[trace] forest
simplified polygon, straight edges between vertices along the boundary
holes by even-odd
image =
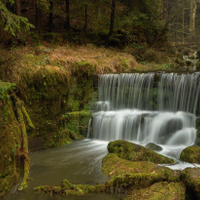
[[[70,41],[82,43],[80,37],[85,37],[92,42],[99,44],[105,44],[109,45],[109,41],[112,45],[121,46],[128,45],[137,48],[141,43],[149,48],[160,48],[160,45],[167,40],[177,45],[198,44],[199,24],[199,2],[196,0],[177,0],[173,1],[167,0],[151,0],[143,1],[103,0],[94,1],[90,0],[78,1],[80,0],[72,1],[68,0],[64,1],[42,0],[35,1],[11,0],[3,0],[0,2],[1,38],[1,43],[20,43],[25,44],[41,36],[45,39],[54,37],[54,33],[66,33],[64,37]]]
[[[8,0],[0,0],[0,198],[7,200],[29,199],[56,200],[66,199],[66,195],[73,199],[88,200],[147,199],[151,200],[164,199],[196,200],[200,198],[200,71],[200,0],[194,0]]]

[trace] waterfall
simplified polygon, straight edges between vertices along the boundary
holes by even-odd
[[[199,79],[200,73],[195,73],[191,74],[163,73],[144,73],[122,74],[107,74],[99,75],[98,84],[98,100],[95,106],[95,111],[90,121],[90,132],[88,132],[88,137],[95,139],[110,141],[112,140],[121,139],[132,141],[145,145],[150,142],[156,143],[166,149],[167,146],[176,146],[180,147],[179,152],[181,147],[185,147],[194,144],[196,139],[196,113],[199,97],[200,84]]]

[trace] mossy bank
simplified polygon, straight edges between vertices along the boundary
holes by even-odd
[[[37,150],[61,145],[69,143],[76,139],[83,139],[87,134],[87,126],[90,116],[90,111],[92,108],[92,102],[97,99],[97,94],[93,89],[93,79],[98,73],[122,71],[126,69],[129,70],[137,66],[135,59],[129,54],[107,50],[89,45],[82,47],[76,47],[76,49],[65,47],[52,47],[48,46],[30,47],[25,47],[9,50],[1,50],[0,75],[0,79],[5,82],[0,82],[0,141],[1,145],[0,152],[0,161],[1,165],[0,170],[1,185],[0,190],[0,194],[4,195],[18,179],[21,173],[24,171],[22,189],[28,185],[27,179],[29,176],[29,152]]]

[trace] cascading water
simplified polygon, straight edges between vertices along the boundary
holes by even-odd
[[[166,73],[135,73],[133,74],[111,74],[99,75],[98,86],[98,102],[96,103],[95,110],[91,119],[89,128],[88,137],[95,139],[110,141],[111,140],[122,139],[131,141],[145,145],[151,142],[155,143],[162,147],[162,153],[179,158],[182,149],[195,143],[196,137],[195,120],[196,122],[196,112],[199,96],[200,84],[199,79],[200,73],[186,74]]]

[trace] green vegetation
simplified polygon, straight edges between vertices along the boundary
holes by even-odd
[[[21,138],[21,133],[19,124],[15,116],[15,115],[13,107],[13,103],[9,95],[14,87],[16,85],[14,84],[0,82],[0,137],[0,183],[1,181],[0,188],[0,196],[2,196],[11,189],[16,182],[19,177],[19,174],[20,170],[18,167],[20,164],[20,152],[22,147]]]
[[[14,36],[20,32],[21,31],[30,31],[31,28],[35,28],[33,27],[35,26],[29,23],[27,18],[20,16],[18,16],[9,11],[3,2],[4,1],[0,1],[0,26],[3,27],[4,31],[8,32],[9,33]],[[6,0],[11,4],[13,4],[15,2],[12,0]]]
[[[88,111],[78,111],[80,112],[76,111],[78,112],[70,112],[65,114],[64,119],[65,124],[68,129],[73,131],[79,134],[79,135],[83,135],[85,138],[87,135],[87,125],[91,116],[91,113]]]
[[[181,47],[181,51],[177,52],[179,47],[170,41],[170,34],[176,37],[179,45],[187,45],[187,41],[194,38],[186,35],[194,35],[199,28],[194,26],[198,8],[189,3],[181,5],[178,0],[165,2],[156,0],[150,1],[142,0],[130,1],[118,0],[50,1],[45,0],[32,2],[27,1],[0,0],[0,25],[1,29],[0,40],[0,95],[0,196],[5,195],[22,173],[20,169],[23,164],[23,182],[19,189],[26,188],[29,174],[29,151],[37,150],[67,144],[76,139],[81,139],[85,137],[93,101],[97,100],[97,94],[94,90],[94,77],[100,73],[135,72],[157,70],[182,70],[185,64],[181,56],[186,53],[192,58],[192,53]],[[153,194],[159,191],[165,192],[172,186],[176,189],[170,191],[182,199],[184,187],[179,182],[181,177],[170,170],[159,167],[154,163],[174,163],[174,160],[165,157],[141,146],[122,141],[110,142],[108,148],[110,154],[103,159],[103,172],[113,178],[103,185],[91,186],[73,185],[66,180],[62,182],[61,187],[52,187],[46,186],[40,189],[48,193],[75,194],[81,195],[87,193],[123,189],[132,192],[133,187],[136,193],[132,194],[131,199],[135,195],[142,198],[141,194],[146,192],[147,188],[140,191],[141,187],[150,187],[151,194],[147,198],[151,199],[156,198]],[[181,159],[191,162],[199,162],[199,150],[195,146],[183,151]],[[190,186],[185,177],[189,177],[189,172],[180,175],[186,184]],[[190,8],[190,16],[191,22],[186,18],[188,14],[188,8]],[[193,186],[199,181],[194,180],[191,185]],[[190,49],[199,51],[195,46]],[[162,194],[158,194],[157,198],[162,198]],[[191,1],[196,5],[197,1]],[[186,27],[190,27],[187,31]]]

